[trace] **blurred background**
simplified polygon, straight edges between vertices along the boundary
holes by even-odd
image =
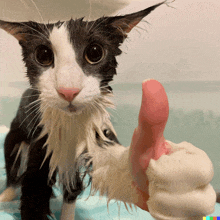
[[[118,134],[119,139],[123,145],[129,145],[133,131],[137,124],[137,119],[141,98],[141,82],[148,78],[154,78],[162,82],[168,94],[170,105],[170,115],[165,134],[166,138],[176,143],[187,141],[206,151],[214,164],[215,174],[212,184],[216,190],[220,190],[220,92],[220,18],[219,14],[220,8],[220,1],[212,0],[176,0],[168,5],[161,6],[144,19],[148,22],[142,22],[130,33],[128,38],[122,46],[123,54],[117,58],[119,64],[118,73],[112,84],[115,96],[116,110],[112,112],[112,121]],[[94,19],[104,15],[114,15],[135,12],[160,2],[155,0],[124,0],[120,1],[112,0],[21,0],[0,0],[0,19],[12,21],[22,21],[33,20],[43,22],[71,19],[84,16],[88,19]],[[15,114],[22,93],[28,86],[22,61],[20,48],[16,40],[0,29],[0,124],[8,127]]]

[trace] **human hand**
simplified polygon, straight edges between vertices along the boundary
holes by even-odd
[[[139,114],[138,125],[134,132],[130,148],[130,157],[132,174],[134,179],[134,185],[136,186],[139,193],[139,200],[137,206],[147,211],[148,211],[147,203],[146,203],[149,198],[148,191],[148,180],[146,174],[146,172],[151,158],[155,160],[159,159],[161,155],[170,153],[171,149],[170,145],[166,142],[163,133],[165,128],[169,113],[169,109],[168,100],[166,93],[162,85],[156,80],[151,79],[149,80],[145,80],[142,84],[142,102]]]
[[[143,94],[142,95],[142,102],[139,115],[138,127],[134,131],[130,148],[130,167],[133,179],[133,185],[137,188],[138,200],[135,204],[144,210],[148,211],[157,219],[176,219],[177,217],[181,219],[199,219],[204,216],[213,212],[215,207],[216,195],[214,190],[210,183],[214,175],[212,163],[205,152],[189,143],[185,142],[177,144],[165,140],[163,133],[165,128],[169,113],[169,107],[166,93],[162,85],[157,80],[145,80],[142,85]]]

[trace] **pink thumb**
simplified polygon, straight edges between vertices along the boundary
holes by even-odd
[[[135,183],[137,183],[141,190],[146,191],[147,189],[148,181],[146,175],[146,171],[151,158],[155,160],[159,159],[161,155],[170,153],[170,151],[167,147],[163,133],[168,119],[169,111],[168,99],[165,91],[162,85],[157,81],[152,79],[150,80],[145,80],[142,84],[142,102],[139,114],[138,126],[135,130],[132,139],[130,156],[132,173],[134,178]]]

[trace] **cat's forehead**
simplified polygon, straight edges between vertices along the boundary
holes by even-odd
[[[49,29],[51,30],[50,34],[56,33],[57,34],[62,34],[62,32],[69,35],[69,40],[73,43],[81,43],[84,41],[88,42],[95,40],[101,40],[106,37],[106,36],[112,34],[109,32],[108,34],[108,29],[106,24],[105,26],[105,21],[108,19],[104,17],[94,21],[84,21],[83,18],[79,19],[74,19],[76,20],[71,19],[67,21],[63,22],[59,22],[53,25],[53,27]]]
[[[85,31],[83,32],[87,32],[87,31],[93,22],[93,21],[91,22],[83,21],[83,18],[79,19],[74,19],[76,20],[71,19],[66,21],[61,21],[63,22],[59,21],[57,22],[52,24],[48,24],[49,28],[49,29],[51,32],[55,29],[59,29],[64,27],[70,32],[74,32],[76,33],[80,31],[80,32]]]
[[[69,32],[68,29],[66,25],[66,23],[63,23],[60,27],[54,26],[51,30],[49,35],[49,39],[51,43],[55,53],[61,51],[66,50],[70,50],[71,46],[70,48]]]
[[[97,25],[98,21],[94,21],[86,22],[88,21],[83,21],[83,19],[78,19],[74,20],[73,19],[63,22],[59,22],[48,26],[49,33],[48,34],[48,38],[52,44],[57,44],[58,41],[62,41],[63,38],[68,38],[72,45],[77,46],[82,46],[89,43],[93,41],[100,41],[104,40],[107,30],[106,30],[104,34],[103,28],[100,24],[99,28]],[[53,40],[56,39],[56,41]]]

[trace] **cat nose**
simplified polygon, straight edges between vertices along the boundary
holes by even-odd
[[[70,102],[78,95],[81,90],[78,88],[69,88],[59,87],[57,90],[59,96],[65,100],[69,102]]]

